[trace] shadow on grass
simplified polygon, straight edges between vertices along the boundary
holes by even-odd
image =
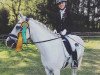
[[[85,52],[83,59],[82,66],[82,68],[80,72],[78,72],[82,75],[100,75],[100,66],[99,68],[100,64],[100,57],[99,53],[100,55],[100,50],[98,49],[86,49]]]

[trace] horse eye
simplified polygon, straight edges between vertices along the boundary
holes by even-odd
[[[21,26],[16,26],[17,31],[18,30],[21,29]]]

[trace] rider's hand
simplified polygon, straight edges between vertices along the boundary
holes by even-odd
[[[67,31],[65,28],[62,32],[61,30],[61,35],[66,35]]]
[[[58,30],[54,29],[53,33],[57,33],[57,31]]]

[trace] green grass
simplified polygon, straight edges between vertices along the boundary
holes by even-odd
[[[38,50],[34,45],[29,45],[31,44],[27,45],[29,46],[23,45],[23,50],[21,52],[17,52],[13,49],[7,48],[4,44],[0,43],[0,75],[45,75],[44,67],[42,65],[40,58],[40,54]],[[99,41],[100,39],[98,38],[90,38],[92,39],[87,40],[89,39],[85,39],[85,47],[86,47],[83,59],[81,66],[81,68],[78,72],[78,75],[100,75],[100,41]],[[71,72],[70,68],[66,68],[68,69],[65,69],[61,71],[61,75],[71,75],[71,73],[69,72]]]

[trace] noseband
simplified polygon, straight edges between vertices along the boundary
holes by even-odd
[[[19,38],[15,35],[10,33],[8,36],[11,40],[12,38],[10,37],[16,38],[14,39],[18,39]]]
[[[10,33],[8,36],[11,40],[12,38],[10,37],[16,38],[14,39],[18,39],[18,36],[15,35]],[[29,23],[28,25],[27,21],[25,21],[21,23],[17,23],[22,25],[20,26],[23,27],[23,23],[27,23],[27,27],[29,30],[29,34],[30,32]],[[21,30],[20,30],[21,32],[23,31]]]

